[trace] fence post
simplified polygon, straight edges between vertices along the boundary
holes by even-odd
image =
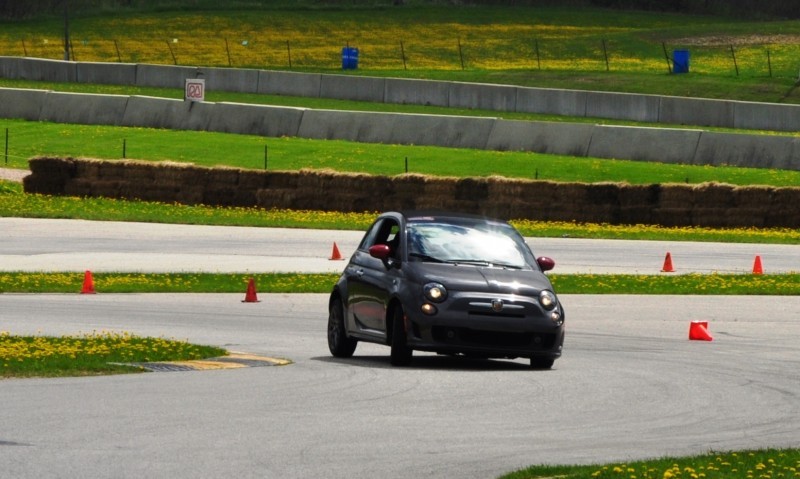
[[[119,64],[120,63],[122,62],[121,60],[121,56],[117,41],[115,38],[114,43],[116,52],[117,54]]]
[[[602,39],[602,44],[605,61],[607,71],[610,71],[609,67],[609,63],[607,50],[606,41],[605,39]]]
[[[227,55],[228,63],[229,67],[232,67],[231,57],[228,40],[226,36],[225,41],[225,46]]]
[[[177,65],[177,61],[171,45],[169,41],[165,41],[167,45],[173,60],[174,65]]]
[[[289,39],[286,42],[288,58],[289,67],[291,70],[292,66],[291,51]]]
[[[735,52],[732,44],[730,44],[730,50],[732,57],[737,77],[739,76],[739,72],[738,65],[736,59]]]
[[[404,50],[404,45],[402,40],[400,40],[401,53],[403,64],[404,70],[407,70],[406,58]]]
[[[541,70],[540,56],[540,52],[539,48],[538,39],[535,39],[535,50],[537,62],[537,70]]]
[[[8,155],[9,145],[9,128],[5,128],[5,165],[8,165],[8,161],[9,153]]]
[[[672,75],[672,68],[670,58],[666,48],[665,43],[662,42],[662,47],[667,64],[668,68],[668,73]]]

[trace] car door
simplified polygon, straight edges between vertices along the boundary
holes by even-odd
[[[394,218],[384,218],[377,221],[367,234],[354,255],[350,264],[346,270],[348,281],[348,312],[349,330],[358,334],[382,338],[386,338],[386,311],[389,299],[389,292],[394,280],[393,268],[386,262],[370,255],[369,247],[380,244],[386,244],[396,248],[399,231],[399,224]]]

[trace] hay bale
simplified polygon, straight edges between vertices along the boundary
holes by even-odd
[[[705,207],[698,204],[692,209],[692,226],[720,228],[728,227],[728,214],[729,210],[728,208],[712,207]]]
[[[695,190],[692,185],[680,184],[662,184],[660,190],[658,200],[658,209],[669,210],[691,209],[694,204],[694,194]]]
[[[476,201],[480,201],[488,199],[489,193],[489,184],[487,179],[483,178],[464,178],[456,180],[454,187],[454,198],[457,200]]]
[[[729,184],[725,184],[713,182],[699,184],[694,186],[694,205],[701,208],[727,208],[735,206],[734,186]]]
[[[96,177],[101,180],[111,181],[118,180],[122,180],[126,178],[127,170],[127,163],[123,160],[119,160],[115,161],[103,161],[99,162]]]
[[[33,175],[42,175],[53,178],[61,178],[65,179],[74,177],[76,169],[75,159],[71,158],[37,157],[28,160],[29,167]]]
[[[299,176],[297,172],[279,171],[271,171],[266,173],[265,184],[265,188],[286,189],[292,189],[297,188],[299,181]]]
[[[98,197],[115,198],[121,198],[121,186],[122,182],[118,180],[97,180],[92,182],[91,187],[92,196]]]
[[[653,219],[655,224],[668,227],[675,227],[688,226],[692,225],[692,207],[676,207],[666,208],[660,207],[652,210]]]
[[[737,206],[744,208],[767,208],[771,205],[775,187],[757,185],[759,186],[738,186],[733,188],[734,201]]]
[[[238,186],[242,189],[247,190],[252,190],[254,196],[257,189],[266,187],[267,181],[267,173],[263,171],[251,170],[241,170],[239,174]]]
[[[90,180],[99,179],[101,164],[105,161],[96,159],[81,158],[75,160],[76,171],[75,172],[75,177]]]
[[[69,181],[64,185],[63,194],[70,196],[83,197],[90,197],[92,194],[92,188],[93,180],[80,178],[76,178]]]
[[[239,168],[225,167],[216,167],[207,170],[206,177],[207,185],[211,188],[216,188],[233,187],[238,185],[241,171]]]
[[[617,206],[619,202],[620,183],[604,182],[600,182],[598,183],[594,183],[586,184],[585,197],[589,204],[596,205],[602,205]]]
[[[661,187],[659,184],[632,185],[628,184],[621,184],[618,193],[618,201],[621,207],[644,207],[651,208],[655,207],[658,203]]]

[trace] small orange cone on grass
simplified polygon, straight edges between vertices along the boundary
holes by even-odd
[[[261,302],[257,299],[257,295],[255,286],[255,282],[253,278],[250,278],[249,280],[245,298],[242,302]]]
[[[753,269],[753,274],[758,275],[764,274],[763,273],[763,268],[761,259],[759,255],[755,257]]]
[[[82,287],[81,294],[96,294],[94,287],[93,279],[91,271],[87,270],[84,275],[84,279]]]

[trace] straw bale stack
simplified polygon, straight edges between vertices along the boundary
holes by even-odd
[[[800,196],[800,188],[793,187],[791,188],[777,188],[773,191],[771,204],[765,219],[765,226],[770,227],[777,227],[800,228]]]
[[[724,184],[712,182],[708,182],[693,186],[694,200],[692,211],[692,224],[715,227],[723,227],[727,225],[729,211],[735,207],[734,185]]]
[[[657,207],[661,188],[659,184],[639,185],[620,184],[618,193],[619,213],[619,222],[625,224],[650,224],[653,220],[653,211]]]
[[[58,195],[63,195],[65,192],[65,185],[70,179],[74,177],[76,170],[75,160],[71,158],[62,158],[39,157],[29,160],[29,165],[32,174],[23,178],[23,186],[25,191],[30,191],[43,194]]]

